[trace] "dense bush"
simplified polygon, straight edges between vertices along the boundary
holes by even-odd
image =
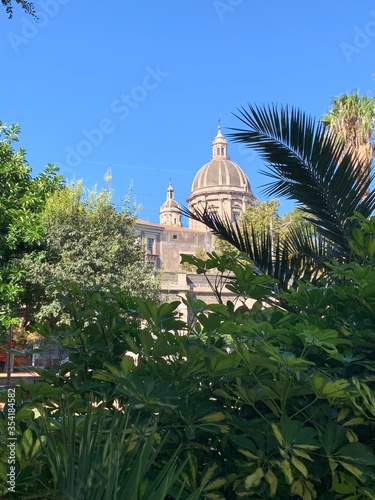
[[[114,290],[110,295],[72,289],[68,305],[72,322],[50,331],[46,326],[39,328],[42,334],[59,338],[71,351],[70,360],[58,373],[43,372],[37,384],[17,387],[17,498],[92,498],[219,499],[254,498],[351,499],[375,498],[375,394],[374,390],[375,292],[375,220],[360,219],[361,229],[354,233],[350,248],[358,259],[348,264],[331,263],[329,276],[315,286],[301,283],[297,291],[283,293],[284,308],[272,305],[275,292],[274,280],[256,273],[245,259],[232,260],[213,255],[211,265],[229,265],[234,277],[228,286],[238,295],[237,308],[232,302],[207,305],[201,301],[185,300],[195,317],[193,324],[187,324],[176,317],[178,302],[157,306],[151,301],[131,300]],[[2,439],[0,476],[5,482],[7,469],[6,441]],[[6,437],[5,414],[0,421],[2,436]],[[101,478],[101,490],[94,484],[97,477]]]

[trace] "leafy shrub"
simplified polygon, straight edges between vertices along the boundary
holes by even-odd
[[[54,438],[61,459],[72,454],[62,444],[61,424],[63,414],[76,421],[74,447],[75,453],[95,436],[95,427],[83,423],[94,400],[98,401],[107,419],[103,431],[120,443],[124,435],[127,446],[134,440],[139,443],[134,450],[143,450],[141,436],[150,435],[148,461],[137,490],[139,498],[160,474],[171,479],[157,498],[178,499],[292,498],[313,499],[362,499],[375,497],[375,473],[374,310],[375,273],[373,243],[375,236],[375,221],[361,220],[361,232],[354,235],[351,249],[357,253],[358,261],[347,264],[330,263],[330,276],[316,286],[300,283],[298,290],[282,293],[283,308],[275,305],[274,280],[256,274],[248,262],[211,255],[212,260],[224,258],[233,277],[228,286],[238,295],[237,308],[233,302],[210,304],[186,298],[185,302],[196,318],[192,324],[185,324],[175,315],[179,302],[158,306],[152,301],[130,300],[119,293],[103,294],[75,291],[76,297],[71,306],[72,323],[54,331],[72,351],[70,362],[55,374],[42,372],[41,380],[32,387],[22,386],[17,389],[19,448],[18,480],[25,492],[34,492],[39,478],[43,476],[51,492],[61,488],[48,448]],[[100,438],[87,454],[87,463],[91,463],[93,453],[104,471],[106,445]],[[124,409],[130,431],[117,433],[112,428],[116,423],[118,409]],[[72,477],[79,477],[80,461],[69,461]],[[125,456],[126,470],[138,459]],[[6,450],[3,444],[1,450],[3,465]],[[213,268],[213,262],[205,261],[206,268]],[[119,484],[110,491],[121,492]],[[29,451],[23,441],[32,442]],[[4,478],[4,465],[0,472]]]

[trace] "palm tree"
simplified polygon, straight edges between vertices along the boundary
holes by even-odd
[[[332,100],[332,106],[328,113],[323,117],[322,121],[329,129],[344,145],[344,151],[354,150],[363,160],[365,164],[365,169],[368,174],[374,155],[374,138],[375,106],[375,98],[371,98],[365,94],[362,98],[358,94],[358,90],[350,94],[344,94]]]
[[[367,160],[346,147],[342,141],[337,141],[322,123],[313,119],[297,109],[287,107],[267,106],[261,107],[249,105],[247,109],[241,108],[236,116],[247,128],[234,130],[230,137],[236,142],[242,142],[258,151],[268,164],[265,173],[273,181],[265,187],[265,194],[278,197],[283,196],[296,202],[303,212],[308,225],[292,228],[284,240],[272,241],[272,235],[267,231],[257,234],[251,229],[242,228],[237,224],[210,212],[208,208],[194,212],[184,209],[184,214],[205,224],[218,236],[229,242],[242,252],[246,252],[254,262],[257,269],[279,279],[282,287],[287,288],[300,279],[315,281],[326,268],[326,261],[333,258],[343,262],[351,260],[350,237],[358,222],[352,217],[355,211],[368,218],[375,208],[375,191],[369,192],[373,175],[369,172]]]

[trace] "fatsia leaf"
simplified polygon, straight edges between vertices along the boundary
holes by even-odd
[[[249,489],[260,484],[261,481],[264,476],[264,471],[259,467],[256,471],[247,477],[246,477],[245,481],[245,485],[246,489]]]

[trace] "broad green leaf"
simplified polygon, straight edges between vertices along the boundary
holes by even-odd
[[[246,458],[248,458],[252,460],[257,460],[260,458],[256,455],[255,455],[249,451],[244,449],[238,449],[239,452],[243,454]]]
[[[293,449],[293,453],[298,456],[305,459],[312,461],[314,460],[304,451],[300,449],[296,446],[294,446]],[[314,448],[316,448],[315,446]]]
[[[373,258],[375,254],[375,238],[371,238],[373,239],[368,239],[367,244],[367,250],[370,257],[371,258]]]
[[[104,363],[105,368],[114,376],[114,379],[120,379],[121,377],[121,371],[115,366],[108,363]]]
[[[350,408],[342,408],[339,413],[337,417],[337,422],[340,422],[347,417],[350,412]]]
[[[201,482],[204,486],[211,480],[214,475],[214,474],[217,469],[217,464],[213,464],[208,467],[203,476]]]
[[[270,489],[270,495],[273,496],[276,494],[278,481],[277,478],[271,469],[268,469],[265,475],[265,478],[268,483],[269,483]]]
[[[342,424],[344,427],[349,426],[356,426],[365,424],[365,422],[363,418],[361,417],[355,417],[351,419]]]
[[[216,479],[207,485],[204,489],[205,494],[208,491],[221,488],[223,486],[226,484],[226,479],[224,478],[220,478]]]
[[[32,432],[29,428],[22,434],[21,444],[25,454],[28,455],[31,448],[33,444],[33,437]]]
[[[315,450],[319,447],[315,445],[302,444],[304,445],[295,444],[293,447],[293,449],[297,449],[301,450],[302,449],[311,450]]]
[[[300,480],[296,480],[292,485],[291,489],[291,493],[295,495],[297,495],[304,500],[308,500],[304,498],[304,490],[302,482]]]
[[[291,468],[291,466],[288,460],[284,459],[281,463],[280,465],[289,484],[292,484],[293,480],[293,476]]]
[[[45,440],[45,436],[42,436],[42,438],[37,438],[35,442],[34,443],[33,450],[32,448],[31,458],[34,458],[41,449],[41,445]]]
[[[338,450],[337,455],[346,460],[352,462],[359,464],[368,465],[374,465],[375,462],[373,453],[363,444],[358,442],[353,442],[355,443],[350,443],[344,446]]]
[[[287,417],[286,415],[282,415],[280,422],[280,429],[285,443],[289,443],[300,448],[308,449],[308,446],[315,446],[319,443],[316,442],[316,433],[315,429],[305,424],[301,421]]]
[[[363,471],[357,467],[350,463],[340,461],[341,466],[342,466],[350,472],[356,477],[359,479],[362,479],[364,475],[364,471]]]
[[[272,423],[271,425],[274,433],[277,440],[281,446],[284,446],[285,442],[284,443],[284,439],[278,427],[275,423]]]
[[[153,345],[154,341],[150,332],[146,330],[144,330],[139,333],[139,339],[141,343],[143,349],[147,357],[151,354],[151,349]]]
[[[224,413],[222,412],[215,412],[208,415],[206,415],[200,419],[198,420],[203,421],[218,422],[223,420],[226,418]]]
[[[350,444],[351,443],[358,442],[359,440],[358,435],[351,429],[347,429],[346,432],[346,437]]]
[[[337,397],[347,397],[347,392],[344,390],[349,387],[349,382],[344,379],[339,379],[334,381],[326,380],[322,376],[316,375],[311,378],[311,384],[315,392],[317,397],[323,399]]]
[[[259,485],[261,481],[264,476],[264,472],[263,472],[262,468],[259,467],[255,472],[245,478],[245,486],[248,490],[253,487]]]
[[[225,391],[221,389],[216,389],[214,392],[215,395],[223,397],[230,400],[235,399],[235,396],[229,394]]]
[[[126,355],[125,355],[121,361],[121,369],[125,376],[128,376],[134,366],[134,359],[132,356]]]
[[[320,437],[320,441],[328,454],[328,455],[332,455],[339,447],[343,443],[345,439],[345,429],[333,422],[331,422],[326,426],[325,433]]]
[[[291,493],[294,494],[298,495],[303,500],[312,500],[317,497],[316,496],[316,491],[313,484],[309,481],[304,480],[300,479],[298,479],[292,484],[291,489]]]
[[[352,485],[340,483],[339,484],[335,484],[332,486],[332,490],[338,493],[343,494],[347,494],[354,493],[356,488]]]
[[[302,461],[301,461],[293,455],[292,454],[291,461],[292,463],[297,469],[306,479],[308,475],[308,471],[306,467],[303,463]]]

